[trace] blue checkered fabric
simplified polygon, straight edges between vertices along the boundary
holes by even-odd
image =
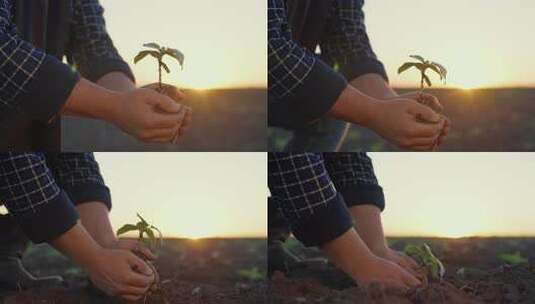
[[[281,99],[295,92],[304,82],[312,70],[317,60],[322,60],[331,65],[338,64],[342,65],[352,61],[365,58],[370,59],[377,59],[372,49],[366,30],[363,9],[364,0],[324,0],[332,2],[332,10],[326,26],[325,39],[320,42],[321,54],[321,59],[317,58],[315,54],[299,45],[293,40],[290,26],[288,22],[288,15],[285,0],[268,0],[268,72],[269,92],[277,98]]]
[[[29,43],[22,40],[18,35],[17,29],[13,21],[12,8],[12,0],[0,0],[0,107],[14,108],[17,97],[22,93],[26,91],[28,86],[44,60],[46,56],[44,52],[35,48]]]
[[[367,185],[378,185],[377,179],[373,171],[373,166],[370,158],[364,153],[270,153],[268,164],[268,182],[273,201],[281,211],[283,215],[291,221],[295,221],[312,216],[319,210],[326,208],[329,204],[335,202],[338,193],[337,189],[354,185],[358,186]]]
[[[73,61],[81,75],[88,75],[93,74],[93,69],[95,65],[104,60],[108,61],[113,60],[123,62],[123,58],[119,54],[113,43],[107,31],[104,16],[104,10],[98,0],[73,0],[74,11],[71,26],[72,35],[69,49],[69,53]]]
[[[0,153],[0,200],[14,216],[23,216],[27,213],[38,213],[40,206],[47,204],[57,198],[63,188],[83,184],[99,184],[104,186],[104,181],[100,173],[98,165],[92,153],[74,153],[58,154],[36,153]]]
[[[133,78],[128,67],[116,50],[111,39],[106,30],[106,25],[103,15],[104,11],[98,0],[73,0],[73,14],[71,20],[70,36],[71,40],[67,51],[69,58],[83,76],[95,81],[93,75],[100,75],[104,71],[120,70],[126,73],[129,77]],[[42,50],[36,48],[30,43],[20,38],[14,21],[13,10],[15,0],[0,0],[0,110],[4,107],[8,109],[17,109],[20,105],[16,104],[18,96],[28,92],[30,84],[47,56]]]

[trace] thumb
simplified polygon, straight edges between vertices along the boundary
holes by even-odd
[[[417,102],[412,102],[410,107],[408,109],[409,114],[413,115],[417,118],[429,123],[436,123],[440,122],[441,118],[439,114],[438,114],[432,109],[428,107]]]
[[[152,276],[153,272],[151,268],[141,259],[132,253],[130,251],[128,261],[131,267],[131,268],[144,275],[148,276]]]
[[[182,110],[182,106],[169,97],[165,95],[154,92],[152,93],[154,93],[151,98],[151,103],[161,110],[168,113],[178,113]]]

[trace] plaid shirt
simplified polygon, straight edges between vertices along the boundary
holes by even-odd
[[[285,108],[283,104],[295,104],[288,108],[281,111],[293,111],[299,121],[307,122],[323,116],[332,106],[347,85],[347,79],[351,80],[368,73],[376,73],[387,79],[384,67],[377,59],[372,49],[365,27],[363,10],[364,0],[332,0],[332,11],[327,21],[324,35],[319,44],[321,51],[321,60],[312,51],[303,47],[293,40],[288,18],[288,14],[285,0],[268,0],[268,75],[270,102],[270,106]],[[338,66],[337,72],[331,67]]]
[[[268,182],[273,202],[290,223],[295,236],[306,244],[312,246],[319,245],[335,238],[349,229],[353,223],[346,208],[363,204],[372,204],[383,210],[384,206],[384,197],[382,189],[378,184],[371,160],[365,153],[302,153],[298,154],[288,153],[270,153],[268,165]]]
[[[53,239],[68,230],[78,220],[78,215],[74,206],[80,204],[91,201],[99,201],[111,208],[110,193],[103,180],[97,163],[92,153],[66,153],[62,154],[26,153],[0,153],[0,200],[15,218],[30,239],[36,242],[40,242]]]
[[[51,120],[63,106],[79,78],[77,73],[54,57],[35,47],[29,42],[22,39],[14,22],[13,9],[15,5],[15,0],[0,0],[0,113],[5,112],[16,111],[24,113],[36,121],[47,122]],[[119,55],[106,31],[102,8],[97,0],[72,0],[72,14],[69,32],[71,39],[67,47],[67,54],[70,62],[75,65],[82,75],[90,80],[95,81],[107,73],[114,71],[121,71],[133,79],[133,76],[128,66]]]

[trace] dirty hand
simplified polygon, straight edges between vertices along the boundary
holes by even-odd
[[[94,257],[92,261],[86,268],[90,278],[94,285],[110,296],[119,296],[128,301],[135,301],[143,297],[151,286],[155,278],[151,268],[142,260],[131,252],[125,250],[105,249],[101,249]]]
[[[427,151],[431,150],[435,147],[445,125],[445,118],[438,114],[430,108],[411,99],[401,98],[396,98],[385,101],[378,101],[375,105],[375,112],[374,119],[369,122],[369,127],[388,141],[403,149],[421,151]]]
[[[366,286],[372,283],[380,283],[390,287],[408,289],[419,285],[422,283],[414,276],[395,263],[377,256],[373,256],[369,258],[359,267],[360,269],[352,276],[358,283]]]
[[[418,270],[420,267],[415,260],[403,253],[398,251],[393,250],[389,248],[384,248],[386,249],[380,252],[375,252],[376,255],[380,257],[395,263],[410,273],[418,278],[421,276]]]
[[[173,99],[149,89],[135,89],[121,94],[120,102],[116,112],[112,116],[111,120],[124,131],[132,135],[145,142],[169,142],[175,138],[183,124],[188,124],[188,117],[191,110],[187,107],[176,103]]]

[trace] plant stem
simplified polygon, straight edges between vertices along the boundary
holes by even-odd
[[[159,71],[159,89],[161,93],[162,91],[162,61],[160,60],[158,61]]]

